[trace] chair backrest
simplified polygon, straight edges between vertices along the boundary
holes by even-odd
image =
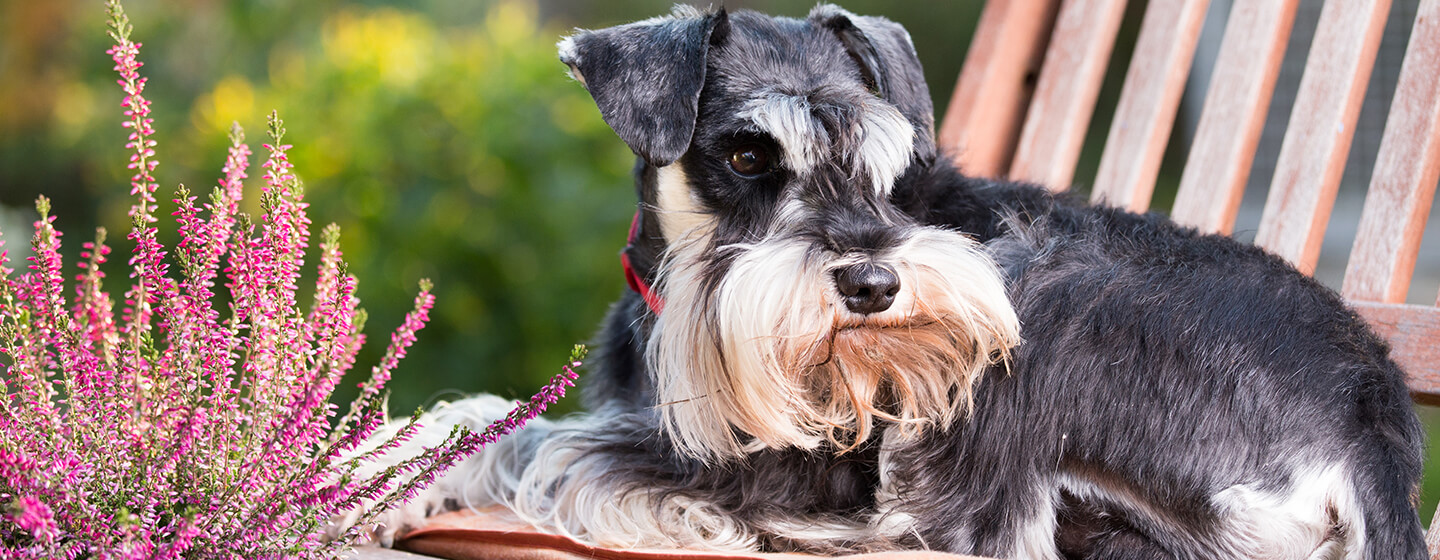
[[[1070,184],[1125,8],[1125,0],[988,0],[941,127],[940,144],[969,174],[1029,180],[1063,190]],[[1392,345],[1392,356],[1408,371],[1413,396],[1421,403],[1440,405],[1440,308],[1404,304],[1440,175],[1440,0],[1421,0],[1394,94],[1341,290],[1351,305]],[[1390,6],[1390,0],[1327,0],[1323,6],[1281,147],[1255,242],[1309,273],[1314,271]],[[1237,0],[1232,6],[1171,215],[1177,222],[1205,231],[1229,234],[1233,228],[1300,0]],[[1160,165],[1194,55],[1209,0],[1149,0],[1092,189],[1092,200],[1137,211],[1148,211]],[[1433,521],[1427,538],[1432,558],[1440,558],[1440,524]]]
[[[988,0],[940,130],[940,144],[968,173],[1032,181],[1060,189],[1070,184],[1125,8],[1125,0]],[[1440,405],[1440,307],[1404,304],[1440,173],[1440,0],[1421,0],[1402,66],[1343,283],[1342,294],[1393,346],[1392,356],[1407,370],[1417,402]],[[1255,242],[1310,274],[1314,270],[1390,5],[1390,0],[1328,0],[1323,7],[1277,162]],[[1231,9],[1171,216],[1178,222],[1207,232],[1231,233],[1297,10],[1298,0],[1237,0]],[[1147,211],[1210,0],[1149,0],[1093,186],[1091,200],[1138,211]]]

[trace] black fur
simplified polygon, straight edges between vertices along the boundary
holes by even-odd
[[[723,37],[727,24],[726,13],[722,10],[699,18],[673,18],[661,24],[620,26],[574,37],[574,51],[562,52],[562,59],[583,82],[596,101],[605,120],[637,155],[656,166],[666,165],[678,159],[690,144],[697,102],[705,77],[707,47],[716,31]]]
[[[919,162],[928,164],[935,156],[936,150],[932,131],[934,126],[932,103],[919,61],[916,57],[908,33],[899,25],[884,18],[855,15],[832,6],[820,5],[810,15],[809,20],[834,32],[860,71],[865,84],[874,90],[876,94],[895,105],[914,124],[917,134],[916,154]]]
[[[1422,530],[1409,500],[1421,473],[1422,431],[1412,411],[1404,374],[1388,357],[1388,347],[1331,290],[1256,247],[1178,227],[1159,215],[1080,206],[1027,186],[967,179],[941,164],[912,184],[911,201],[927,209],[916,213],[930,223],[961,226],[989,242],[1011,279],[1012,301],[1021,317],[1026,343],[1016,350],[1010,373],[988,376],[977,392],[976,413],[939,447],[907,450],[902,465],[952,465],[940,479],[926,466],[905,475],[917,498],[926,501],[937,537],[957,520],[968,519],[995,536],[976,538],[975,551],[1003,555],[999,543],[1015,511],[1023,511],[1035,497],[1026,495],[1027,478],[1072,468],[1115,480],[1203,532],[1214,514],[1207,494],[1236,483],[1283,487],[1280,463],[1329,461],[1356,466],[1373,558],[1423,558]],[[987,480],[990,484],[968,484],[953,492],[963,480]],[[1171,548],[1169,555],[1185,557],[1185,551]]]

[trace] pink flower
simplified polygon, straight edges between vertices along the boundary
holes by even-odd
[[[30,495],[26,495],[15,500],[10,507],[10,512],[7,516],[16,526],[25,531],[42,544],[50,544],[58,535],[58,528],[55,522],[52,511],[42,500]]]

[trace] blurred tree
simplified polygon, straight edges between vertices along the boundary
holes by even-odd
[[[376,327],[399,322],[407,295],[421,276],[437,279],[434,331],[426,331],[404,378],[425,383],[396,396],[396,404],[408,407],[442,389],[523,394],[546,378],[570,345],[587,338],[623,285],[615,263],[633,205],[629,183],[630,155],[598,117],[584,91],[565,77],[553,55],[554,30],[540,31],[532,5],[501,2],[492,6],[478,26],[442,30],[420,15],[391,8],[343,8],[326,17],[317,43],[271,51],[267,86],[255,90],[241,77],[227,78],[199,98],[191,117],[208,129],[250,112],[251,97],[290,116],[296,161],[305,178],[317,221],[338,221]]]
[[[370,316],[370,332],[383,332],[401,321],[420,277],[434,278],[439,307],[394,385],[394,407],[408,411],[446,390],[528,394],[562,363],[571,344],[588,338],[606,307],[624,287],[616,259],[634,205],[629,176],[631,154],[604,125],[584,90],[566,77],[553,52],[560,29],[541,27],[533,3],[490,2],[470,25],[441,26],[424,13],[391,7],[333,4],[322,9],[304,2],[196,3],[192,10],[159,13],[154,3],[135,1],[131,8],[154,96],[162,190],[183,182],[206,191],[218,175],[226,131],[233,120],[252,131],[251,144],[257,150],[264,117],[273,107],[286,119],[295,162],[317,225],[333,221],[342,225],[342,245]],[[66,203],[61,219],[72,232],[96,223],[127,232],[123,131],[114,112],[120,96],[109,77],[100,18],[74,3],[56,3],[52,11],[5,4],[6,21],[19,28],[55,19],[66,33],[7,35],[5,50],[38,60],[5,63],[2,99],[27,111],[0,120],[0,202],[22,208],[43,191]],[[361,368],[377,360],[385,341],[369,344]],[[27,232],[6,232],[11,245],[22,244]]]

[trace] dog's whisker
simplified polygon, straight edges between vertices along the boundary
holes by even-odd
[[[653,406],[654,408],[658,408],[678,405],[693,401],[695,400],[709,398],[709,395],[700,395],[697,396],[679,400],[659,403]]]

